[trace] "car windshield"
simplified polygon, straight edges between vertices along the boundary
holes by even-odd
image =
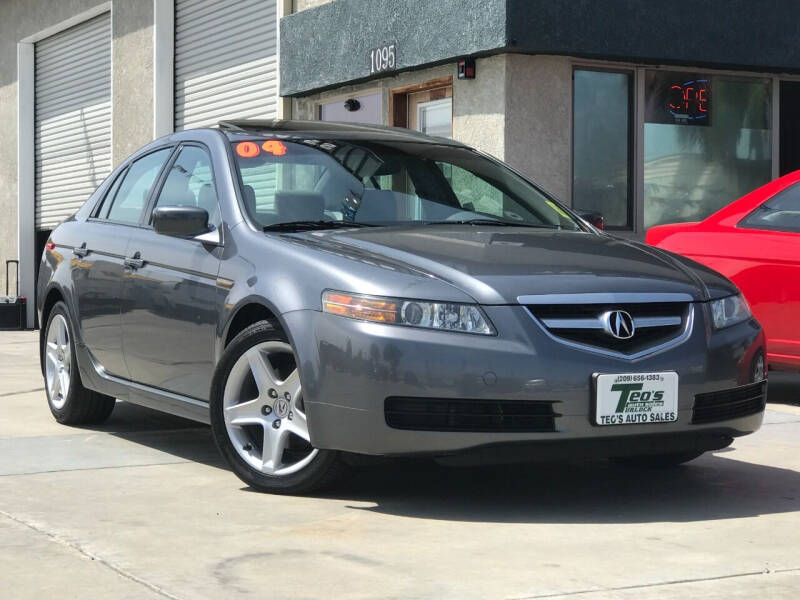
[[[452,223],[582,230],[575,219],[562,206],[509,169],[467,148],[431,143],[308,139],[291,141],[253,138],[232,143],[244,204],[252,220],[265,229],[285,230],[293,227],[379,226]]]

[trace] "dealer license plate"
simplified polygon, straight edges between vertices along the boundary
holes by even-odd
[[[626,425],[674,422],[678,417],[678,374],[674,372],[655,373],[599,374],[595,376],[596,399],[595,408],[595,423],[602,426],[611,425]]]

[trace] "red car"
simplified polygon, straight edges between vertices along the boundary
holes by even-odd
[[[650,228],[645,239],[650,244],[686,256],[723,274],[736,283],[748,301],[755,316],[763,325],[767,339],[767,357],[770,368],[800,371],[800,171],[795,171],[765,185],[748,194],[700,222],[663,225]]]

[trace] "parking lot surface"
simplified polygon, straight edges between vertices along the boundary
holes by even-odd
[[[312,497],[270,496],[249,491],[221,463],[207,427],[120,402],[108,423],[96,428],[58,426],[49,413],[37,360],[36,332],[0,332],[0,598],[32,598],[494,598],[665,599],[797,598],[800,594],[800,376],[773,375],[765,426],[755,435],[735,440],[732,447],[671,471],[624,469],[601,462],[472,469],[447,469],[423,462],[399,461],[362,469],[335,488]]]

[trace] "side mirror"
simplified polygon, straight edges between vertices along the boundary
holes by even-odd
[[[209,216],[207,211],[203,208],[191,206],[165,206],[154,209],[152,217],[153,229],[160,234],[178,237],[193,237],[205,233],[209,230],[208,222]]]
[[[602,214],[598,212],[594,211],[586,211],[576,210],[577,214],[583,219],[591,225],[600,230],[604,230],[604,218]]]

